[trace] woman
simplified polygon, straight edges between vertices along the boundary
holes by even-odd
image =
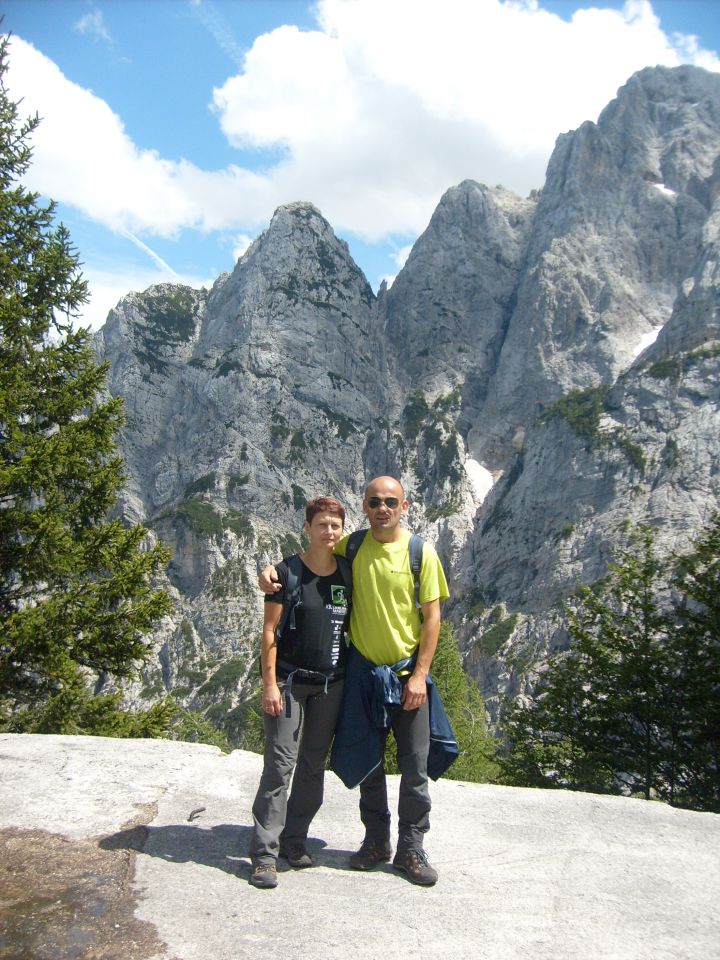
[[[335,727],[341,699],[347,649],[345,634],[350,582],[349,569],[344,559],[333,556],[333,548],[343,535],[345,511],[338,501],[324,496],[308,502],[304,527],[310,544],[303,554],[282,561],[276,568],[283,588],[276,594],[266,595],[261,653],[265,739],[264,768],[253,806],[254,829],[251,844],[252,874],[249,882],[260,889],[277,887],[276,859],[283,855],[293,867],[310,867],[314,861],[305,846],[309,825],[322,803],[325,765]],[[289,799],[286,791],[297,759],[297,766]]]

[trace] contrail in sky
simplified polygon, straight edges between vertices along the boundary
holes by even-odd
[[[221,48],[238,68],[242,68],[244,63],[244,52],[236,40],[232,29],[230,25],[212,0],[191,0],[191,7],[202,24],[213,37]]]
[[[165,261],[148,246],[129,231],[123,229],[122,234],[142,251],[148,255],[162,270],[168,273],[177,280],[181,279],[179,274]]]

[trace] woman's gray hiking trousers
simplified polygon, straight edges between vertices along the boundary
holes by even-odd
[[[252,810],[254,823],[250,852],[253,865],[274,863],[282,846],[305,841],[312,820],[322,804],[326,760],[334,733],[342,696],[343,680],[337,680],[328,684],[326,694],[322,683],[304,683],[294,679],[289,692],[291,716],[287,718],[285,708],[279,718],[264,714],[265,736],[264,767]],[[288,787],[294,768],[295,770],[289,798]]]

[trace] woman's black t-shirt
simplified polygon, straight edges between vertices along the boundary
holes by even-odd
[[[290,629],[290,617],[282,634],[277,640],[276,675],[283,680],[294,669],[302,669],[337,676],[343,674],[347,653],[345,634],[347,610],[346,584],[339,565],[334,573],[324,576],[316,575],[302,562],[301,588],[300,601],[294,609],[295,629]],[[284,560],[276,566],[282,589],[275,594],[265,596],[265,602],[283,603],[288,576],[288,565]]]

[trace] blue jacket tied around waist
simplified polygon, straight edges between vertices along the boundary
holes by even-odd
[[[414,667],[414,657],[390,666],[376,666],[366,659],[351,644],[347,663],[343,701],[331,755],[331,768],[349,789],[355,787],[383,762],[385,737],[385,730],[390,726],[394,712],[401,709],[402,685],[397,672]],[[436,686],[429,675],[427,681],[427,693],[429,706],[430,744],[428,759],[428,776],[436,781],[458,756],[459,749]]]

